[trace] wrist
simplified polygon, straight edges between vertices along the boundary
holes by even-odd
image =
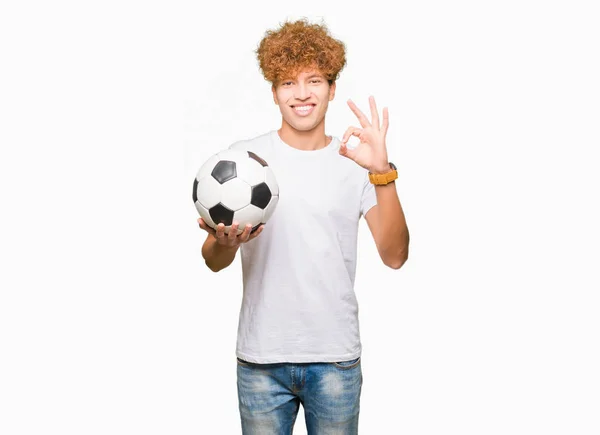
[[[375,164],[368,168],[369,172],[372,174],[384,174],[390,172],[391,168],[390,163],[387,159],[387,155],[383,160],[379,161]]]
[[[391,169],[388,162],[383,166],[375,167],[370,169],[369,172],[373,174],[384,174],[390,172]]]
[[[391,172],[392,171],[397,170],[396,166],[392,163],[388,161],[385,162],[385,163],[374,166],[368,169],[369,173],[375,175],[386,174]]]

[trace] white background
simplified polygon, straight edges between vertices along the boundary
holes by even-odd
[[[398,190],[411,234],[410,259],[399,271],[386,268],[380,261],[365,222],[361,221],[356,289],[364,350],[360,429],[363,434],[437,435],[442,434],[600,434],[600,375],[598,157],[592,157],[600,144],[599,18],[590,1],[402,2],[392,10],[387,2],[373,0],[352,4],[345,2],[152,2],[6,2],[0,9],[0,192],[2,196],[0,298],[0,434],[241,434],[237,404],[235,342],[242,288],[240,260],[216,275],[207,269],[200,255],[204,238],[191,197],[193,175],[207,157],[236,141],[279,127],[280,116],[252,53],[266,30],[300,16],[326,23],[334,36],[346,42],[348,61],[328,113],[326,132],[340,137],[356,120],[345,102],[350,97],[366,112],[369,94],[390,113],[388,156],[399,168]],[[306,433],[301,410],[293,433]]]

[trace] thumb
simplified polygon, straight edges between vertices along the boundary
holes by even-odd
[[[357,150],[348,148],[346,144],[342,143],[340,146],[339,150],[339,154],[352,160],[354,160],[355,155]]]

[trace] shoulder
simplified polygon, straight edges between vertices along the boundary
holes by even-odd
[[[272,131],[268,132],[252,138],[237,141],[230,145],[229,148],[231,150],[254,151],[258,149],[263,148],[269,145],[271,139]]]

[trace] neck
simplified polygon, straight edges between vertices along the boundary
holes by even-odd
[[[325,129],[324,122],[319,123],[315,128],[307,131],[301,131],[294,128],[286,122],[282,120],[282,126],[278,131],[278,133],[283,142],[294,148],[309,151],[317,150],[326,147],[331,142],[332,138],[325,135]]]

